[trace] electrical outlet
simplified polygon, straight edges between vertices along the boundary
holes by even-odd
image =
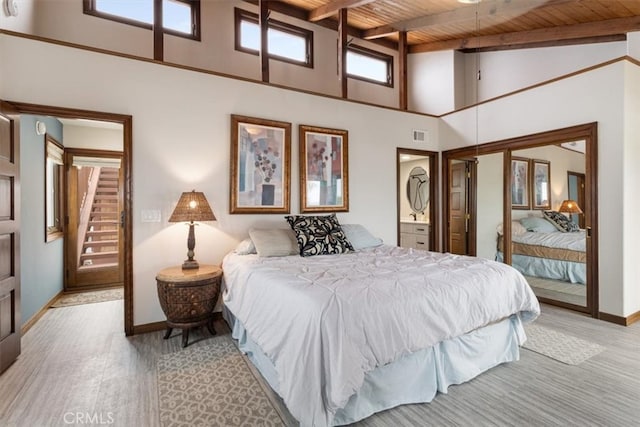
[[[157,222],[161,222],[161,211],[159,210],[142,210],[141,213],[141,222],[146,223]]]

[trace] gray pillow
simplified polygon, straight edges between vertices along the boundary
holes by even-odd
[[[249,234],[255,246],[258,256],[265,257],[286,256],[299,254],[299,248],[294,233],[289,229],[250,229]]]
[[[558,230],[555,225],[546,219],[542,217],[528,217],[520,219],[520,223],[529,231],[536,232],[543,232],[548,233],[557,232]]]
[[[383,243],[382,239],[374,236],[363,226],[359,224],[342,224],[341,227],[346,236],[347,239],[351,244],[355,250],[359,250],[372,247],[376,247],[382,245]]]

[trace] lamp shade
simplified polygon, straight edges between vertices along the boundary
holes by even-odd
[[[561,205],[559,209],[559,212],[563,213],[578,214],[582,214],[583,212],[575,200],[564,200]]]
[[[212,221],[216,220],[213,212],[206,198],[202,192],[197,192],[194,190],[190,192],[183,192],[173,212],[168,221],[172,222]]]

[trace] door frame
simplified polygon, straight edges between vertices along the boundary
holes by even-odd
[[[439,229],[438,206],[439,196],[438,192],[439,188],[438,182],[439,172],[439,153],[433,151],[396,147],[396,205],[397,245],[400,246],[400,208],[401,204],[400,183],[400,155],[405,154],[424,156],[428,158],[430,175],[429,190],[430,194],[429,201],[429,216],[430,220],[429,241],[429,251],[440,251]]]
[[[62,118],[94,120],[117,123],[123,125],[123,155],[122,164],[123,172],[124,220],[126,225],[124,229],[124,328],[125,335],[130,336],[134,334],[133,315],[133,253],[132,240],[133,236],[132,195],[132,116],[128,115],[52,106],[33,104],[14,101],[6,101],[22,114],[43,115]]]
[[[583,209],[585,216],[585,224],[588,235],[586,249],[588,267],[587,272],[587,280],[588,286],[586,307],[545,298],[538,298],[542,302],[589,314],[594,318],[600,318],[599,307],[599,299],[598,224],[598,209],[597,186],[598,175],[597,136],[597,122],[593,122],[569,127],[512,138],[449,150],[443,152],[443,192],[448,192],[450,184],[448,174],[448,167],[450,160],[487,154],[503,153],[503,224],[504,246],[504,260],[505,264],[511,264],[512,255],[511,244],[511,193],[510,188],[512,151],[580,140],[586,140],[585,165],[585,195],[587,200]],[[449,231],[445,226],[444,233],[444,241],[448,243]],[[445,204],[443,214],[448,215],[449,204]]]

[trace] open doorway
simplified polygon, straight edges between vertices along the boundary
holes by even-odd
[[[124,296],[124,330],[126,335],[134,334],[133,325],[132,264],[132,241],[131,184],[132,120],[131,116],[83,110],[9,102],[22,115],[32,115],[53,118],[61,123],[66,122],[67,128],[76,128],[78,143],[66,144],[62,140],[62,145],[73,145],[72,149],[83,150],[90,150],[99,149],[103,152],[112,152],[114,158],[120,158],[119,165],[117,183],[121,200],[117,209],[115,218],[110,217],[106,220],[118,225],[118,239],[109,239],[103,243],[98,243],[93,239],[94,243],[85,246],[93,251],[105,252],[101,256],[110,256],[113,250],[104,250],[101,248],[114,249],[111,245],[115,240],[122,250],[117,255],[118,272],[117,277],[88,284],[88,286],[99,286],[103,284],[122,285]],[[93,132],[111,126],[119,129],[119,149],[101,142],[91,143],[91,138],[86,138],[79,129],[93,128]],[[112,186],[114,181],[112,175],[109,180]],[[100,221],[99,215],[95,215],[95,221]],[[65,224],[69,216],[65,214]],[[65,240],[69,240],[69,236],[65,236]]]

